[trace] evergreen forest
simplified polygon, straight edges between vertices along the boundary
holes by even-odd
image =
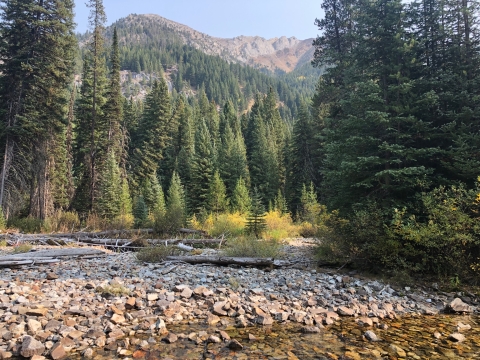
[[[166,28],[153,27],[146,17],[133,21],[120,20],[108,27],[102,0],[88,0],[90,30],[85,34],[75,34],[73,0],[10,0],[1,2],[0,37],[0,184],[1,226],[15,227],[25,231],[56,231],[67,228],[154,228],[158,234],[173,235],[182,227],[207,228],[212,236],[228,233],[237,237],[243,232],[278,240],[291,235],[320,238],[317,256],[322,263],[348,265],[378,271],[478,279],[480,257],[480,3],[472,0],[322,0],[323,17],[315,21],[319,36],[314,41],[314,60],[287,74],[275,74],[226,61],[183,44],[175,33]],[[140,74],[147,93],[142,97],[126,74],[130,77]]]

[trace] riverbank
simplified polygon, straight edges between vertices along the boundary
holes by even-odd
[[[277,324],[296,326],[297,333],[310,334],[322,334],[344,322],[354,324],[362,338],[368,343],[376,343],[395,319],[437,315],[453,303],[454,310],[478,315],[477,299],[467,298],[457,299],[457,293],[431,293],[407,288],[399,289],[382,282],[365,279],[359,276],[346,276],[313,268],[297,269],[268,269],[221,267],[180,264],[139,264],[132,253],[106,253],[103,258],[65,260],[59,263],[14,269],[0,269],[0,359],[21,355],[35,359],[49,358],[60,359],[78,353],[89,359],[108,351],[126,358],[143,358],[154,341],[176,344],[185,340],[201,347],[209,343],[218,344],[241,355],[244,337],[239,336],[239,345],[223,329],[247,329],[253,326],[270,326]],[[433,339],[454,343],[468,342],[473,334],[472,325],[464,324],[459,320],[455,327],[445,331],[439,327],[427,335]],[[295,243],[297,249],[287,249],[290,256],[303,256],[301,251],[308,251],[308,246]],[[208,330],[178,333],[178,324],[197,329],[204,328]],[[400,357],[409,350],[393,344],[392,350]]]

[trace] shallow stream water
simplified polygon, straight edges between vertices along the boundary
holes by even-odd
[[[229,350],[225,343],[202,345],[198,345],[187,339],[179,339],[175,344],[166,344],[159,341],[146,350],[133,351],[129,357],[152,360],[163,359],[379,359],[480,359],[480,316],[455,316],[439,315],[430,317],[420,316],[406,316],[399,319],[383,321],[389,328],[383,330],[376,328],[362,328],[351,319],[343,319],[325,329],[319,334],[302,334],[300,325],[275,325],[271,327],[260,327],[240,329],[222,326],[216,327],[181,324],[168,327],[174,333],[187,335],[194,332],[206,331],[209,335],[214,334],[216,330],[225,330],[231,338],[239,341],[245,348],[237,353]],[[470,325],[471,329],[463,332],[466,338],[465,342],[457,343],[448,340],[448,336],[456,331],[456,327],[459,322]],[[381,340],[377,342],[370,342],[362,336],[368,330],[373,330]],[[114,352],[97,353],[96,359],[120,359]],[[437,331],[442,335],[438,340],[432,335]],[[255,335],[257,341],[249,341],[249,334]]]

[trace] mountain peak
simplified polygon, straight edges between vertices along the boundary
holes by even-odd
[[[300,40],[295,37],[289,37],[284,36],[267,39],[260,36],[248,36],[242,35],[232,38],[221,38],[211,36],[193,29],[190,27],[154,14],[137,15],[133,14],[117,22],[138,23],[150,26],[155,26],[163,28],[163,31],[168,31],[174,33],[181,42],[204,52],[209,55],[216,55],[230,62],[240,63],[273,71],[279,70],[289,72],[311,60],[313,57],[313,52],[312,39]]]

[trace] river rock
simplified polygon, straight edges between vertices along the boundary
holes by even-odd
[[[274,324],[273,323],[273,319],[271,317],[267,316],[259,316],[256,318],[256,322],[257,324],[266,326]]]
[[[356,312],[352,309],[345,306],[341,306],[337,309],[337,313],[342,316],[353,316],[355,313]]]
[[[459,333],[454,333],[450,335],[449,335],[448,339],[453,341],[456,342],[462,342],[466,339],[464,335]]]
[[[405,358],[407,355],[405,351],[400,347],[394,344],[392,344],[391,343],[390,348],[396,355],[397,356],[401,358]]]
[[[23,340],[22,345],[20,350],[20,354],[24,357],[31,357],[35,355],[40,355],[45,351],[45,347],[41,342],[34,339],[33,337],[29,336],[25,336]]]
[[[54,360],[64,359],[67,355],[66,350],[62,344],[63,343],[58,342],[56,343],[55,343],[51,349],[50,354],[51,358]]]
[[[379,341],[379,339],[376,334],[372,331],[366,331],[364,335],[366,339],[370,341],[375,342]]]
[[[207,316],[206,321],[205,321],[207,325],[214,325],[220,322],[220,318],[217,316],[211,313],[208,313]]]
[[[457,332],[461,332],[470,330],[471,329],[471,325],[467,324],[462,324],[464,323],[459,322],[456,327],[457,331]]]
[[[221,341],[222,340],[218,337],[214,335],[210,335],[208,339],[207,340],[208,343],[220,343]]]
[[[162,339],[164,341],[170,344],[174,343],[178,340],[178,336],[170,332],[169,332],[167,336]]]
[[[27,324],[28,332],[33,335],[40,329],[42,328],[42,324],[38,321],[33,319],[29,319],[27,322]]]
[[[446,312],[461,313],[470,313],[474,310],[469,305],[465,303],[459,298],[455,298],[452,302],[447,305],[445,309]]]
[[[243,350],[243,345],[242,345],[236,340],[234,339],[230,341],[228,345],[229,349],[233,350],[234,351],[239,351]]]
[[[319,327],[313,326],[304,326],[301,328],[301,332],[305,334],[313,334],[320,333],[321,331]]]

